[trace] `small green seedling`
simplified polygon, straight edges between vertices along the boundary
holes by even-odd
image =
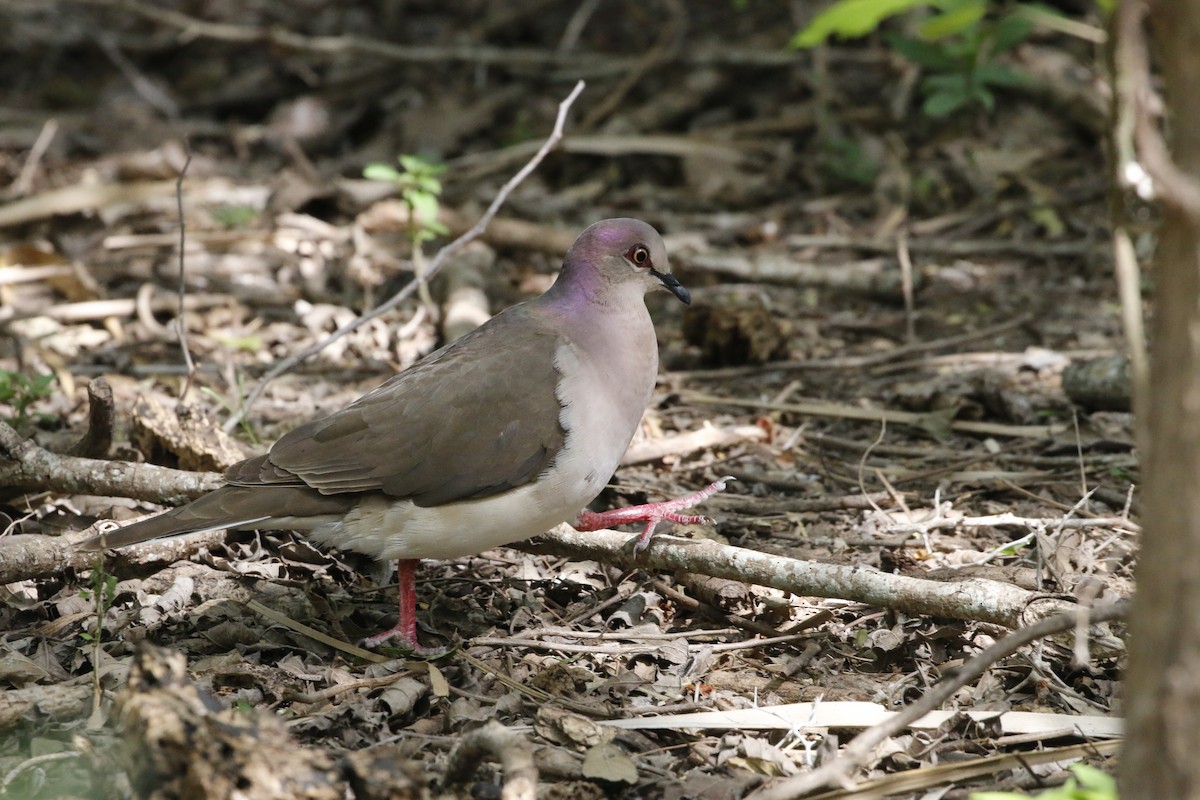
[[[400,170],[388,164],[372,163],[364,169],[364,178],[390,182],[396,186],[401,199],[409,208],[409,235],[415,245],[448,233],[448,229],[437,218],[442,187],[439,177],[446,169],[445,165],[435,164],[415,155],[400,155],[398,159]]]
[[[115,596],[117,577],[105,571],[102,560],[99,558],[89,577],[87,586],[80,590],[80,595],[86,600],[94,601],[96,626],[94,631],[85,631],[81,634],[81,638],[90,643],[98,643],[102,635],[103,627],[103,619]]]
[[[3,418],[18,430],[25,427],[33,420],[50,421],[58,419],[54,414],[32,414],[29,409],[37,402],[51,396],[54,376],[50,374],[30,376],[20,372],[0,370],[0,405],[7,405],[13,410],[13,416]]]
[[[1034,28],[1034,20],[1043,20],[1056,15],[1052,11],[1033,4],[1020,4],[1006,13],[994,13],[997,5],[986,0],[840,0],[816,18],[792,39],[791,47],[805,48],[823,44],[829,37],[858,38],[873,33],[889,18],[921,8],[932,9],[933,15],[917,24],[916,37],[892,33],[886,37],[892,49],[926,72],[919,88],[924,98],[922,109],[929,117],[940,118],[971,107],[993,110],[995,103],[994,89],[1026,85],[1029,79],[1022,73],[998,62],[1000,56],[1028,39]]]

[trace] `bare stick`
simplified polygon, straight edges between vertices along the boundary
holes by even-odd
[[[181,402],[186,396],[196,373],[196,368],[189,349],[185,313],[186,294],[185,277],[185,259],[186,227],[183,204],[182,185],[192,159],[192,153],[186,137],[184,143],[186,154],[186,159],[179,173],[176,183],[176,198],[179,222],[178,291],[178,309],[176,323],[177,333],[182,351],[186,368],[186,378],[180,393]]]
[[[139,464],[59,455],[45,450],[32,441],[21,436],[7,424],[0,422],[0,487],[38,492],[51,491],[69,494],[94,494],[126,497],[170,504],[182,504],[218,487],[224,482],[218,473],[194,473],[148,464]]]
[[[511,545],[524,552],[561,556],[577,560],[594,560],[622,568],[671,573],[678,571],[766,586],[800,596],[844,599],[913,614],[986,622],[1014,629],[1035,621],[1076,609],[1072,599],[1029,590],[1011,584],[984,578],[969,578],[947,582],[854,567],[795,559],[700,539],[686,539],[662,533],[652,538],[645,550],[635,556],[631,548],[638,535],[613,531],[578,531],[561,524],[540,537]],[[1122,646],[1117,640],[1097,641],[1108,652],[1118,652]]]
[[[87,387],[89,402],[88,427],[83,437],[68,451],[69,455],[93,459],[105,459],[112,445],[115,413],[112,389],[103,376],[99,376],[91,381]]]
[[[59,126],[56,119],[52,118],[46,121],[32,147],[17,179],[12,185],[12,196],[23,196],[28,194],[32,191],[33,181],[40,163],[58,131]]]
[[[228,432],[236,428],[252,405],[258,400],[268,383],[340,338],[395,307],[412,295],[422,283],[432,279],[451,256],[482,235],[487,226],[514,189],[525,180],[562,138],[567,113],[585,86],[584,81],[579,81],[569,95],[560,103],[554,127],[550,135],[530,160],[501,188],[488,208],[471,228],[438,251],[423,275],[413,280],[388,300],[370,312],[347,324],[325,339],[278,363],[257,383],[240,408],[225,424],[224,428]]]
[[[902,281],[901,285],[905,309],[906,331],[906,343],[911,344],[916,341],[915,324],[913,267],[908,246],[907,234],[901,232],[896,243],[897,256],[901,269]]]
[[[178,104],[162,89],[143,74],[134,63],[127,58],[117,45],[115,38],[105,31],[93,37],[108,57],[129,82],[134,91],[147,103],[169,119],[177,121],[180,117],[180,109]]]

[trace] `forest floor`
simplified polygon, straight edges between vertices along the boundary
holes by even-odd
[[[786,43],[814,9],[803,3],[515,3],[156,3],[63,0],[6,4],[0,38],[0,412],[19,432],[51,452],[68,454],[106,406],[115,411],[115,435],[75,453],[210,472],[259,452],[292,427],[340,407],[494,312],[547,288],[573,236],[602,217],[639,216],[663,231],[674,271],[695,296],[692,307],[651,295],[661,354],[660,383],[628,457],[593,509],[672,498],[728,474],[738,479],[700,508],[716,525],[662,530],[642,562],[622,550],[631,530],[605,555],[569,558],[570,535],[421,567],[422,639],[458,649],[429,664],[352,644],[394,621],[394,573],[351,554],[318,551],[288,532],[233,533],[109,554],[100,567],[67,550],[98,522],[148,514],[181,489],[116,498],[82,479],[5,490],[0,558],[0,795],[27,797],[211,796],[236,787],[246,797],[493,796],[529,755],[542,797],[740,798],[828,762],[857,731],[918,697],[1028,618],[1022,609],[1039,601],[1101,603],[1129,595],[1138,505],[1131,415],[1109,394],[1087,406],[1063,390],[1064,368],[1125,350],[1109,240],[1100,46],[1038,32],[1003,58],[1031,81],[996,93],[994,104],[935,119],[922,111],[922,73],[878,38],[798,53]],[[961,797],[980,788],[1028,789],[1059,782],[1079,757],[1104,762],[1103,717],[1113,716],[1121,648],[1098,645],[1082,664],[1069,639],[1046,639],[1003,658],[941,705],[946,710],[1038,712],[1024,728],[990,715],[957,715],[889,735],[851,777],[871,783],[861,796]],[[269,383],[253,405],[243,404],[267,370],[392,296],[456,234],[464,232],[551,132],[558,106],[582,78],[562,143],[510,195],[490,228],[422,291]],[[363,179],[363,168],[404,154],[445,165],[437,213],[449,232],[415,247],[394,185]],[[807,563],[817,581],[877,576],[877,588],[808,589],[775,575],[763,585],[735,580],[737,547]],[[176,180],[187,164],[181,192],[190,379],[176,332],[180,264]],[[671,570],[681,537],[716,542],[703,566]],[[488,731],[505,765],[460,751],[469,731]],[[112,391],[111,407],[86,391],[102,377]],[[42,551],[42,560],[14,563],[17,544]],[[963,587],[959,596],[930,600],[937,584]]]

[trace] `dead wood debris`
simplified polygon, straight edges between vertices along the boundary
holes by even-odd
[[[676,570],[762,585],[800,596],[835,597],[916,614],[985,621],[1014,629],[1045,617],[1073,610],[1073,603],[1054,597],[1028,592],[1008,584],[980,579],[942,583],[880,572],[871,572],[837,565],[806,562],[722,545],[708,540],[686,540],[659,534],[638,558],[631,556],[629,535],[608,531],[582,532],[561,526],[521,547],[532,552],[544,552],[665,571]],[[1119,639],[1105,633],[1099,636],[1114,653],[1125,649]]]
[[[29,491],[49,491],[70,494],[95,494],[124,497],[177,504],[193,499],[221,485],[220,477],[209,473],[188,473],[148,464],[135,464],[58,455],[41,448],[31,441],[22,437],[6,424],[0,421],[0,486]]]
[[[1063,390],[1071,400],[1087,410],[1131,411],[1133,388],[1130,359],[1123,355],[1115,355],[1078,362],[1073,362],[1064,369],[1062,377]]]
[[[69,451],[70,455],[86,458],[99,459],[106,458],[113,442],[115,418],[115,411],[112,390],[105,378],[101,377],[89,382],[87,389],[89,404],[89,414],[85,434]]]
[[[152,463],[174,466],[182,470],[201,472],[221,472],[250,455],[239,443],[207,419],[203,409],[177,402],[173,414],[153,398],[139,397],[132,410],[130,442]]]
[[[189,680],[184,655],[144,643],[135,657],[126,683],[114,703],[113,711],[124,733],[118,756],[138,796],[154,800],[167,800],[208,797],[243,797],[249,800],[373,798],[419,799],[430,797],[421,768],[388,753],[386,745],[346,757],[319,749],[298,747],[281,718],[257,709],[224,708]]]

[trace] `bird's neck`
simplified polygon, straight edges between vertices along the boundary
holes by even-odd
[[[645,288],[634,282],[588,281],[575,274],[566,281],[562,279],[535,301],[541,312],[557,320],[557,327],[579,348],[583,351],[602,374],[621,375],[624,367],[643,378],[634,383],[643,384],[648,374],[649,384],[634,393],[648,395],[657,369],[657,344],[653,324],[644,300]]]
[[[637,311],[645,313],[644,299],[645,288],[632,281],[612,281],[591,270],[578,270],[561,273],[555,283],[540,298],[548,308],[560,310],[569,315],[588,316],[594,313],[632,312]]]

